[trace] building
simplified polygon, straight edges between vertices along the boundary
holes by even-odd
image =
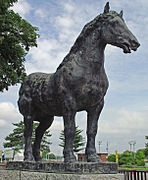
[[[100,156],[100,157],[102,161],[103,162],[107,162],[108,154],[109,153],[99,153],[96,155]],[[83,153],[79,153],[78,156],[78,161],[82,161],[85,162],[86,160],[85,154]]]

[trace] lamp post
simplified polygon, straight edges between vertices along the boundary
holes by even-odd
[[[98,141],[99,147],[99,152],[100,154],[101,145],[102,141]]]

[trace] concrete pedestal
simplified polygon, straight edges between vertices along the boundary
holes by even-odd
[[[124,175],[122,174],[117,174],[118,170],[117,169],[117,164],[115,163],[95,163],[89,162],[91,163],[85,162],[68,163],[60,162],[25,162],[15,161],[17,162],[12,161],[7,163],[6,168],[5,170],[0,170],[0,180],[42,180],[93,180],[124,180]]]
[[[0,170],[0,180],[124,180],[124,175],[122,174],[66,174],[52,173],[34,172],[25,171],[11,170]]]
[[[21,170],[38,171],[43,172],[62,173],[69,173],[86,174],[90,173],[93,174],[115,174],[118,172],[117,169],[117,164],[115,163],[106,163],[98,162],[100,163],[86,162],[67,163],[61,162],[37,162],[15,161],[11,161],[13,162],[8,162],[6,166],[6,169],[17,170]]]

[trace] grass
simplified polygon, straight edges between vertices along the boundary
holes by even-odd
[[[120,167],[117,169],[123,169],[132,170],[130,169],[137,170],[148,170],[148,167]]]

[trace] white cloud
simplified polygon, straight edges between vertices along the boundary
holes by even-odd
[[[56,19],[56,23],[63,28],[69,28],[74,25],[74,23],[72,19],[66,16],[60,17],[62,16],[58,16]]]
[[[103,117],[100,119],[103,119],[103,121],[100,121],[100,125],[99,129],[101,133],[114,134],[122,135],[123,134],[134,134],[136,130],[137,132],[138,130],[142,131],[148,129],[147,118],[148,112],[144,111],[134,111],[123,108],[119,109],[111,109],[105,110],[104,114],[103,112]],[[104,120],[103,118],[104,116]]]
[[[43,40],[38,40],[38,47],[36,48],[32,48],[29,54],[32,56],[32,61],[27,61],[26,64],[27,73],[29,73],[29,74],[33,72],[39,71],[40,72],[46,72],[48,73],[55,72],[56,69],[60,62],[63,58],[65,54],[64,48],[60,46],[60,45],[56,39],[41,39]]]
[[[22,117],[20,113],[19,113],[17,108],[10,102],[1,102],[0,105],[0,143],[1,141],[0,146],[0,150],[2,147],[2,145],[4,141],[4,138],[7,136],[13,131],[14,127],[12,124],[12,123],[16,123],[22,120]]]
[[[15,12],[19,13],[22,17],[26,17],[24,16],[30,12],[32,8],[30,4],[25,0],[19,0],[17,3],[16,2],[12,8]]]
[[[60,131],[64,129],[63,124],[63,118],[59,117],[55,117],[53,123],[54,124],[52,124],[50,129],[53,131]]]
[[[64,6],[64,8],[67,12],[72,13],[76,10],[75,6],[73,5],[75,4],[65,3]]]
[[[2,127],[6,125],[7,124],[5,120],[1,119],[0,120],[0,127]]]
[[[35,15],[39,16],[41,18],[46,18],[47,16],[47,14],[45,10],[39,8],[39,10],[38,8],[35,12]]]
[[[0,104],[0,119],[1,119],[7,123],[14,123],[19,121],[23,118],[22,117],[19,113],[18,110],[12,103],[8,102],[3,102],[1,103]]]

